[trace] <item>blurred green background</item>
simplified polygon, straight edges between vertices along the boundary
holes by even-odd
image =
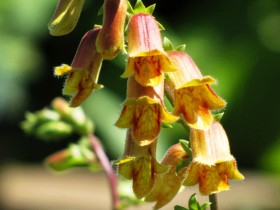
[[[175,45],[186,44],[186,52],[190,54],[204,75],[211,75],[218,80],[218,85],[213,87],[218,94],[228,102],[222,122],[229,136],[232,153],[236,158],[240,168],[280,173],[280,96],[279,92],[280,68],[280,1],[274,0],[259,0],[253,1],[245,0],[227,1],[207,0],[191,1],[164,1],[159,1],[154,14],[164,26],[166,30],[162,32],[163,36],[167,36]],[[57,1],[43,0],[11,0],[0,2],[0,122],[1,129],[0,154],[1,164],[12,163],[40,163],[46,156],[55,151],[63,148],[70,142],[49,143],[41,142],[24,134],[19,127],[26,111],[36,111],[48,105],[53,98],[61,95],[64,79],[58,79],[53,76],[53,67],[65,63],[70,64],[83,34],[97,24],[102,24],[101,17],[96,15],[103,1],[86,1],[83,11],[77,26],[71,34],[61,37],[53,37],[49,35],[47,24],[53,14]],[[125,62],[122,55],[112,62],[105,61],[101,73],[100,83],[105,85],[105,89],[95,92],[83,106],[88,114],[95,121],[97,134],[102,140],[111,159],[115,159],[122,154],[125,132],[113,126],[121,110],[121,103],[125,100],[126,80],[120,78],[125,66]],[[161,157],[168,146],[178,141],[179,138],[187,138],[179,125],[172,130],[164,129],[160,137],[159,157]],[[147,0],[145,5],[157,2]]]

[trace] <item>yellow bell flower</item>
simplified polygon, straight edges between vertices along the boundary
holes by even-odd
[[[133,137],[138,144],[142,146],[147,145],[154,141],[158,136],[160,131],[161,125],[161,121],[165,122],[170,123],[177,121],[178,117],[171,114],[167,111],[163,104],[163,98],[164,94],[163,81],[156,87],[144,87],[137,83],[133,77],[128,79],[128,89],[127,98],[120,116],[115,125],[121,128],[130,128]]]
[[[191,164],[189,166],[186,174],[186,178],[183,184],[189,186],[199,183],[199,189],[202,194],[207,195],[214,193],[220,192],[229,189],[229,184],[228,179],[243,180],[244,176],[238,171],[235,159],[230,153],[230,149],[228,139],[226,134],[222,126],[218,121],[214,121],[208,130],[204,130],[192,129],[190,135],[190,140],[192,151],[192,155],[193,159]]]
[[[163,166],[158,163],[155,158],[157,141],[156,140],[152,143],[146,146],[140,146],[136,143],[131,134],[131,130],[128,130],[127,135],[125,149],[123,156],[118,160],[114,162],[118,167],[118,173],[124,177],[128,179],[133,179],[133,190],[137,198],[142,198],[148,194],[153,187],[155,180],[156,174],[164,173],[168,171],[168,167]]]
[[[207,129],[211,124],[213,120],[210,110],[214,110],[223,108],[227,103],[213,92],[209,85],[215,84],[215,80],[212,77],[208,76],[203,77],[201,73],[193,61],[190,56],[183,52],[178,52],[174,51],[169,53],[170,58],[173,62],[177,69],[177,71],[168,74],[166,81],[166,88],[169,95],[173,98],[174,102],[174,107],[173,114],[177,116],[182,114],[184,119],[190,127],[198,129]]]
[[[186,172],[187,168],[186,167],[181,169],[178,173],[176,173],[177,165],[178,165],[180,161],[189,157],[189,156],[183,149],[180,144],[176,144],[169,148],[160,164],[171,168],[169,170],[167,173],[159,174],[156,175],[154,186],[147,196],[145,197],[145,201],[150,202],[156,202],[154,208],[154,209],[158,209],[162,207],[172,200],[180,189],[181,185],[184,180],[186,176]]]
[[[61,76],[62,75],[68,75],[65,84],[63,91],[63,94],[72,96],[70,104],[71,107],[77,107],[89,97],[93,90],[102,88],[102,85],[97,84],[102,63],[103,60],[100,54],[95,50],[95,44],[96,38],[101,28],[97,28],[87,32],[82,39],[79,46],[75,56],[72,62],[71,66],[64,64],[55,68],[55,75]]]

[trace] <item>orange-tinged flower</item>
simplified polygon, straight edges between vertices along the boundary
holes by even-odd
[[[162,41],[158,25],[154,17],[148,14],[140,13],[132,16],[128,24],[128,28],[127,32],[128,40],[129,57],[126,69],[122,77],[126,78],[129,77],[135,76],[136,81],[140,83],[143,86],[157,86],[164,78],[164,72],[175,71],[174,67],[172,63],[165,52],[162,45]]]
[[[208,131],[193,129],[191,130],[190,139],[192,150],[193,161],[188,168],[186,178],[183,184],[189,186],[199,183],[199,188],[201,193],[207,195],[230,189],[228,179],[243,180],[244,176],[238,171],[235,159],[230,153],[230,150],[227,136],[223,128],[219,122],[214,121],[210,127]]]
[[[97,28],[87,32],[82,39],[79,46],[75,56],[72,62],[71,66],[64,64],[60,66],[55,68],[55,74],[59,76],[68,74],[63,91],[64,94],[73,96],[70,103],[70,106],[74,107],[78,106],[89,97],[93,90],[102,88],[102,85],[97,84],[102,63],[102,59],[101,55],[97,52],[95,48],[95,44],[96,38],[101,28]]]
[[[161,125],[161,121],[169,123],[177,121],[178,117],[168,113],[163,104],[163,81],[159,86],[155,87],[143,87],[137,83],[133,77],[128,79],[128,89],[127,98],[120,116],[115,125],[121,128],[131,128],[131,132],[133,137],[138,144],[142,146],[149,144],[155,140],[158,136],[160,131]]]
[[[84,0],[59,0],[55,11],[53,16],[48,25],[49,31],[50,29],[50,34],[54,36],[60,36],[65,35],[69,33],[73,30],[77,23],[80,16],[81,12],[84,2]]]
[[[104,0],[104,13],[103,26],[97,38],[96,45],[97,51],[102,54],[103,59],[110,60],[117,56],[120,51],[121,50],[125,51],[124,44],[124,28],[125,20],[126,16],[127,4],[126,0]]]
[[[182,168],[177,174],[176,171],[177,165],[178,165],[180,161],[189,157],[189,156],[183,149],[180,144],[176,144],[169,148],[169,149],[165,155],[163,161],[162,159],[161,165],[167,166],[170,167],[169,171],[166,173],[156,175],[154,186],[147,196],[145,197],[145,201],[152,202],[156,202],[154,208],[154,209],[158,209],[162,207],[172,200],[179,190],[186,176],[186,172],[187,168]]]
[[[125,151],[122,157],[114,163],[118,166],[118,173],[128,179],[133,179],[133,190],[137,198],[142,198],[148,194],[154,185],[156,174],[164,173],[168,171],[168,167],[163,166],[158,163],[155,158],[156,147],[157,141],[156,141],[146,146],[139,146],[133,139],[131,135],[130,131],[128,129],[126,142]]]
[[[169,94],[174,100],[174,107],[173,114],[178,116],[182,114],[187,124],[193,128],[200,129],[207,129],[212,124],[213,118],[210,110],[216,110],[225,107],[226,103],[225,101],[215,94],[215,92],[211,89],[209,85],[215,84],[215,80],[212,77],[208,76],[203,77],[199,70],[193,61],[190,56],[183,52],[178,52],[174,51],[169,53],[169,55],[177,69],[177,71],[168,74],[168,78],[166,81],[166,88]]]

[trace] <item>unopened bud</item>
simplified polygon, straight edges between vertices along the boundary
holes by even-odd
[[[55,11],[53,16],[48,25],[49,31],[50,29],[50,34],[54,36],[60,36],[65,35],[69,33],[73,30],[77,23],[84,3],[84,0],[59,0]]]
[[[97,38],[96,45],[97,51],[102,55],[103,59],[111,60],[121,51],[119,50],[124,50],[124,28],[125,20],[126,16],[127,4],[126,0],[105,0],[104,5],[104,13],[103,26]]]

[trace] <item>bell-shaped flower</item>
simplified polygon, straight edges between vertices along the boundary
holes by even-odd
[[[169,56],[172,60],[177,69],[177,71],[168,74],[165,87],[167,91],[170,96],[174,101],[174,108],[173,113],[177,116],[182,114],[184,119],[190,127],[198,129],[206,129],[212,124],[213,118],[210,110],[216,110],[225,107],[226,103],[225,101],[215,94],[215,92],[211,89],[209,85],[215,84],[215,80],[212,77],[208,76],[203,77],[201,73],[193,61],[190,56],[183,52],[178,52],[174,51],[169,53]]]
[[[169,171],[166,173],[156,175],[154,186],[147,196],[145,197],[145,201],[150,202],[156,202],[154,208],[154,209],[158,209],[162,207],[172,200],[181,188],[181,185],[185,178],[186,174],[187,167],[183,168],[177,172],[177,167],[180,162],[184,159],[189,158],[189,155],[183,149],[180,144],[176,144],[169,148],[162,161],[161,164],[162,165],[170,167]]]
[[[226,134],[222,126],[218,121],[214,121],[208,130],[204,130],[192,129],[190,135],[190,140],[192,151],[192,155],[193,159],[191,164],[189,166],[186,174],[186,178],[183,184],[189,186],[199,183],[199,189],[202,194],[207,195],[214,193],[220,192],[229,189],[229,184],[228,179],[243,180],[244,176],[238,171],[236,162],[235,158],[231,155],[230,150],[228,139]]]
[[[152,143],[146,146],[140,146],[136,143],[131,134],[130,130],[128,130],[127,135],[124,154],[119,160],[115,161],[115,163],[118,167],[118,174],[119,174],[128,179],[133,179],[133,190],[137,198],[142,198],[148,194],[153,187],[155,180],[156,174],[166,173],[168,171],[168,167],[161,165],[157,162],[155,158],[157,141],[156,140]]]
[[[80,16],[83,5],[84,4],[84,0],[59,0],[55,11],[53,16],[48,25],[49,31],[50,29],[50,34],[54,36],[60,36],[65,35],[71,32],[75,27],[77,23]]]
[[[172,63],[163,49],[161,36],[158,24],[153,16],[146,14],[138,13],[140,14],[133,15],[130,19],[127,29],[128,44],[129,56],[127,64],[126,69],[122,76],[124,78],[135,76],[136,81],[140,83],[143,86],[156,86],[160,84],[164,78],[164,72],[175,71],[174,67]]]
[[[101,30],[97,38],[96,43],[96,47],[98,52],[102,55],[103,59],[110,60],[117,56],[120,51],[121,50],[125,51],[124,44],[124,27],[126,15],[127,5],[127,0],[104,0],[104,6],[103,25]]]
[[[123,109],[119,118],[115,124],[121,128],[130,128],[133,137],[138,144],[142,146],[149,144],[155,140],[158,136],[160,131],[161,125],[161,121],[165,122],[170,123],[177,121],[178,117],[175,116],[169,113],[164,106],[163,101],[164,93],[163,80],[159,85],[155,87],[144,87],[135,81],[134,77],[130,77],[128,80],[127,97]]]
[[[55,75],[59,76],[68,74],[63,91],[63,94],[72,96],[70,106],[75,107],[79,106],[83,102],[89,97],[93,90],[102,88],[102,85],[97,84],[102,63],[103,60],[100,53],[97,52],[95,48],[96,38],[101,28],[97,28],[87,32],[82,39],[79,46],[75,56],[72,62],[71,66],[64,64],[60,66],[55,68]]]

